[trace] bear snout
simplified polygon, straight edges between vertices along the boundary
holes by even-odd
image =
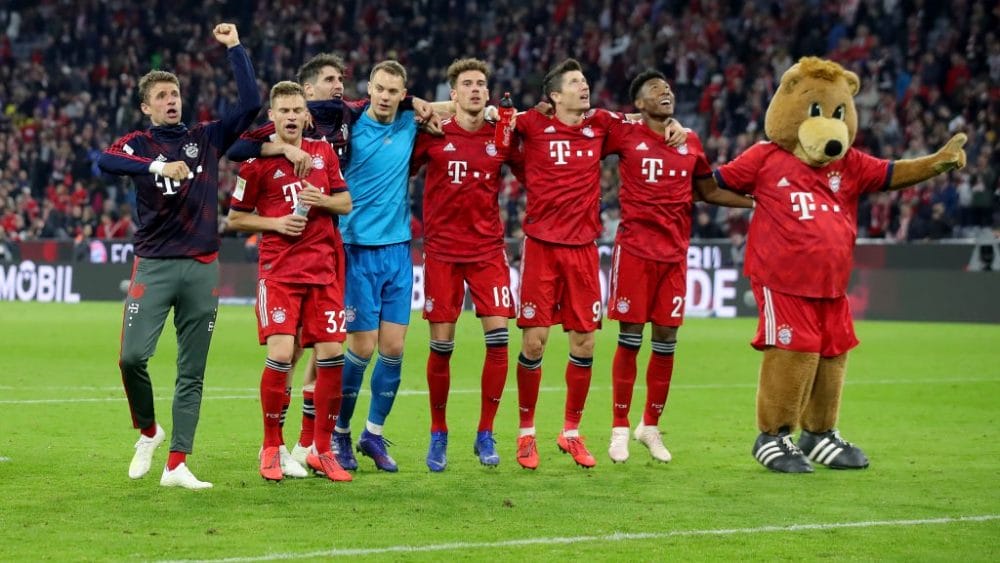
[[[824,150],[825,154],[829,157],[833,157],[837,156],[841,153],[843,146],[841,142],[837,140],[831,140],[826,143]]]

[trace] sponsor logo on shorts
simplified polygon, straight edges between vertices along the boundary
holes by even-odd
[[[287,317],[284,309],[279,307],[272,310],[271,315],[272,320],[276,323],[280,324],[284,323]]]
[[[615,305],[616,309],[619,313],[623,314],[627,313],[630,309],[630,299],[622,297],[618,299]]]
[[[521,316],[526,319],[533,319],[536,314],[536,307],[532,302],[527,302],[522,305],[521,310]]]
[[[791,343],[793,336],[793,332],[792,327],[786,325],[782,325],[778,328],[777,335],[778,341],[782,344],[787,346]]]

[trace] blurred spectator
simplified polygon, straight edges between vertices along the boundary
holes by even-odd
[[[244,32],[243,42],[251,50],[262,88],[293,76],[298,66],[316,52],[333,51],[346,56],[350,96],[362,96],[371,65],[384,58],[397,58],[409,69],[409,93],[430,99],[446,97],[441,69],[459,56],[479,56],[494,66],[494,95],[510,90],[518,107],[531,107],[540,97],[541,81],[548,67],[569,55],[580,59],[590,79],[594,104],[613,110],[628,110],[627,80],[650,65],[667,73],[677,96],[676,118],[699,133],[713,165],[726,162],[763,138],[763,115],[781,73],[803,55],[832,57],[860,76],[862,87],[856,101],[860,117],[856,146],[879,157],[902,158],[934,151],[956,130],[968,133],[968,168],[937,183],[929,182],[903,193],[871,195],[858,214],[859,236],[896,240],[903,208],[917,202],[916,215],[930,222],[936,202],[945,204],[944,216],[958,236],[970,236],[976,226],[998,226],[1000,207],[997,179],[1000,172],[1000,6],[993,0],[964,0],[958,3],[864,0],[839,4],[780,2],[611,2],[595,0],[550,3],[507,0],[399,3],[388,0],[215,2],[15,2],[0,9],[0,225],[10,240],[47,236],[75,239],[88,224],[97,236],[129,236],[129,185],[98,174],[94,157],[120,134],[144,126],[136,104],[136,77],[155,67],[176,71],[182,79],[187,122],[215,119],[236,99],[222,50],[208,48],[212,22],[233,19]],[[500,197],[508,236],[520,236],[524,190],[511,177]],[[605,163],[602,213],[618,206],[616,165]],[[235,179],[230,165],[220,173],[220,202],[228,202]],[[727,219],[717,225],[727,235],[744,225]],[[107,226],[99,225],[96,216],[118,214]]]

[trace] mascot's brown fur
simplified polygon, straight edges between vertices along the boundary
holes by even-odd
[[[813,469],[807,459],[837,468],[861,468],[868,466],[868,460],[860,449],[841,439],[835,430],[839,411],[848,353],[823,358],[819,353],[804,353],[769,345],[763,351],[757,399],[757,422],[762,435],[754,449],[755,458],[770,469],[782,472],[808,472]],[[853,97],[859,90],[859,77],[836,63],[807,56],[786,71],[766,113],[765,131],[770,140],[812,168],[823,168],[844,157],[854,142],[857,129],[857,117]],[[950,170],[963,167],[965,163],[965,135],[960,133],[951,138],[943,148],[931,155],[893,162],[886,189],[901,189]],[[798,464],[768,463],[781,457],[780,445],[795,454],[788,435],[798,427],[805,431],[799,441]],[[773,455],[759,455],[765,435],[773,437]],[[775,244],[775,240],[750,240],[748,244]],[[803,445],[806,434],[816,441]],[[836,455],[837,447],[844,451],[842,456]]]

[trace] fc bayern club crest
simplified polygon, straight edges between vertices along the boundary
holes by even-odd
[[[534,304],[529,302],[524,304],[521,309],[521,316],[526,319],[533,319],[536,314],[536,310]]]
[[[587,126],[582,129],[581,133],[587,137],[592,138],[595,136],[593,129],[590,126]]]
[[[272,320],[276,323],[281,324],[285,322],[286,318],[286,313],[284,309],[279,307],[272,310],[271,315]]]
[[[488,156],[493,157],[498,154],[497,148],[493,142],[490,142],[486,144],[485,150]]]
[[[353,307],[349,307],[345,309],[345,318],[346,322],[351,323],[355,322],[356,316],[356,311]]]
[[[432,298],[427,298],[425,301],[424,310],[428,313],[432,312],[434,308],[434,303]]]
[[[778,328],[777,335],[778,341],[783,345],[788,345],[792,342],[793,332],[791,327],[787,325],[782,325]]]
[[[616,303],[615,307],[618,312],[622,314],[627,313],[630,309],[630,300],[627,298],[620,298]]]
[[[834,193],[838,192],[840,188],[841,184],[841,177],[838,171],[833,171],[828,174],[828,178],[830,190]]]
[[[320,170],[324,169],[325,164],[323,158],[319,155],[313,155],[313,168]]]
[[[685,155],[689,154],[689,149],[686,143],[683,144],[677,147],[678,154]]]
[[[187,143],[183,148],[184,154],[189,158],[194,159],[198,157],[199,153],[199,149],[196,143]]]

